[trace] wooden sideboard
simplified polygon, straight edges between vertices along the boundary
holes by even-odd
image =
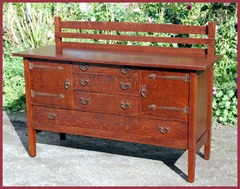
[[[12,54],[24,58],[24,67],[26,87],[26,96],[28,125],[29,155],[32,157],[36,156],[36,131],[41,130],[56,132],[60,133],[60,138],[64,139],[66,133],[117,140],[183,149],[188,150],[188,181],[193,183],[195,175],[195,162],[196,154],[203,145],[204,147],[204,157],[207,161],[210,157],[212,92],[213,86],[213,64],[222,57],[214,54],[215,28],[215,23],[211,22],[206,26],[193,26],[165,24],[121,23],[66,21],[61,21],[60,17],[55,17],[55,46],[47,46]],[[130,36],[128,32],[163,33],[204,35],[207,37],[193,38],[154,36]],[[169,47],[159,46],[129,45],[125,43],[130,42],[166,43],[200,45],[206,48]],[[66,41],[62,38],[82,39],[80,41]],[[117,40],[126,42],[120,44],[112,43]],[[100,44],[103,39],[106,43]],[[73,32],[66,29],[77,30]]]

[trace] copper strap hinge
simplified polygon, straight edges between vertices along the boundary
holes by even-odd
[[[175,80],[182,80],[186,82],[189,82],[190,80],[190,76],[191,75],[187,74],[184,76],[157,76],[156,74],[152,73],[148,75],[148,78],[152,79],[156,79],[156,78],[160,79]]]
[[[31,90],[31,97],[41,96],[44,97],[56,97],[62,99],[66,97],[62,94],[54,94],[46,93],[36,92],[33,90]]]
[[[56,67],[52,66],[40,65],[36,65],[30,62],[29,63],[29,69],[31,70],[35,68],[42,69],[50,69],[54,70],[61,71],[64,69],[62,66],[54,66]]]
[[[185,114],[189,114],[189,107],[188,106],[182,107],[164,107],[160,106],[158,107],[154,104],[148,106],[149,109],[154,111],[154,110],[158,109],[171,111],[175,111],[184,112]]]

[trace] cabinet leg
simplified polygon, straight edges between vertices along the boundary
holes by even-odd
[[[29,152],[29,156],[31,157],[35,157],[36,155],[36,130],[32,129],[33,128],[28,128],[28,136]]]
[[[64,133],[59,133],[60,139],[61,140],[65,140],[66,138],[66,134]]]
[[[211,130],[209,130],[208,133],[208,138],[206,144],[204,146],[204,158],[205,160],[209,160],[210,158],[211,144]]]
[[[193,183],[195,179],[195,169],[196,155],[196,151],[194,150],[188,150],[188,182],[189,182]]]

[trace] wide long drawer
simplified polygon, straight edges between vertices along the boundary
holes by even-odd
[[[78,91],[74,91],[74,107],[83,110],[88,110],[97,112],[110,113],[117,114],[138,115],[138,97],[119,95],[113,95],[97,93],[87,92]]]
[[[80,128],[92,129],[98,131],[106,131],[106,135],[105,138],[108,138],[107,133],[110,132],[115,133],[117,140],[118,132],[122,137],[125,132],[126,136],[126,141],[131,141],[131,138],[129,138],[128,134],[134,135],[145,136],[142,138],[148,138],[148,143],[153,143],[159,140],[167,141],[166,142],[170,147],[174,147],[186,149],[187,147],[187,135],[188,127],[186,123],[178,122],[173,122],[163,121],[152,119],[148,119],[137,117],[130,117],[126,116],[112,115],[100,113],[84,112],[85,111],[68,110],[51,108],[35,106],[33,106],[33,117],[34,125],[36,125],[36,129],[49,130],[51,131],[51,127],[54,126],[56,130],[59,124],[59,127],[64,127],[66,133],[70,133],[71,128],[77,127]],[[95,136],[94,131],[90,136]],[[67,126],[69,126],[69,131],[67,131]]]
[[[117,77],[111,76],[91,75],[88,74],[73,74],[73,86],[74,90],[88,91],[95,92],[103,93],[118,94],[124,94],[138,96],[138,79],[136,78]]]

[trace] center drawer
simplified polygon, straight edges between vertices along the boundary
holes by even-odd
[[[73,97],[74,95],[74,107],[83,110],[87,110],[97,112],[110,113],[117,114],[138,115],[138,99],[137,97],[118,95],[113,95],[89,92],[75,91]]]
[[[118,94],[138,96],[138,79],[136,78],[119,77],[109,76],[96,75],[86,74],[73,74],[73,86],[74,90],[88,91],[91,92],[107,93],[112,94]]]

